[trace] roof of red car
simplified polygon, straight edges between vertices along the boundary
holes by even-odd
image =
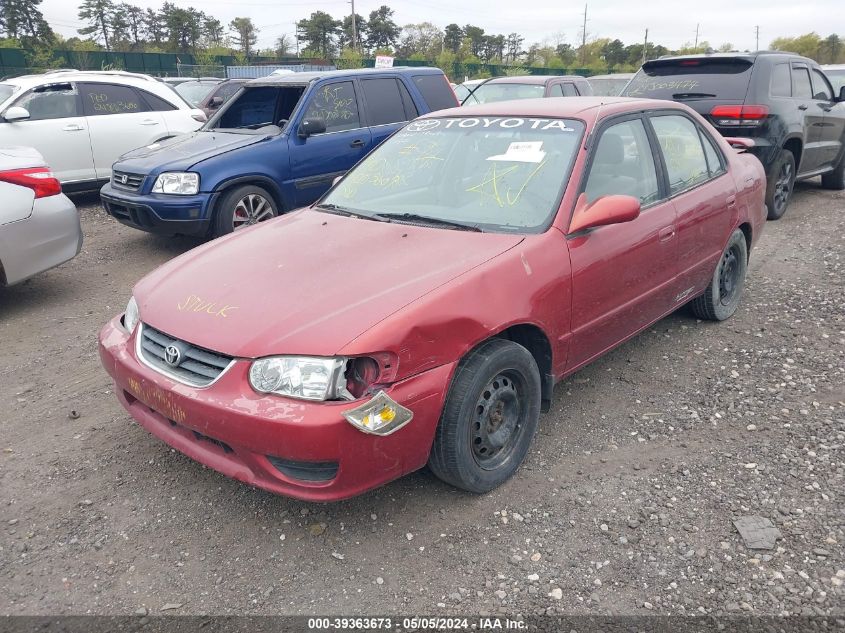
[[[478,116],[544,117],[573,118],[581,119],[594,118],[587,113],[601,107],[601,113],[605,115],[650,109],[667,108],[684,109],[682,105],[671,101],[617,97],[604,97],[595,96],[589,97],[539,98],[496,102],[437,111],[426,115],[421,118],[433,118],[447,116],[459,116],[463,117]]]

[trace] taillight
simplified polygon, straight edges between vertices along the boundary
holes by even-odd
[[[722,105],[713,107],[710,112],[710,115],[718,126],[760,126],[769,114],[769,107],[761,105]]]
[[[35,192],[35,198],[41,198],[61,194],[61,184],[47,167],[39,167],[33,168],[4,171],[0,172],[0,181],[29,188]]]

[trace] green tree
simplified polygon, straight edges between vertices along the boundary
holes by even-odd
[[[615,39],[608,42],[602,47],[602,55],[608,67],[612,69],[617,66],[624,64],[626,61],[625,47],[623,42],[619,39]]]
[[[819,61],[822,41],[818,34],[813,32],[793,38],[784,37],[782,38],[777,38],[770,43],[770,49],[793,52],[812,59]]]
[[[162,14],[154,9],[148,8],[145,12],[143,18],[143,32],[146,38],[153,43],[157,47],[161,47],[167,38],[166,25]]]
[[[463,29],[464,37],[470,41],[470,49],[473,56],[480,58],[482,57],[485,44],[485,33],[483,28],[467,24]]]
[[[238,49],[243,52],[244,55],[248,56],[252,53],[252,48],[257,42],[257,36],[258,30],[249,17],[237,17],[231,21],[230,26],[233,32],[233,42]]]
[[[460,26],[454,23],[453,23],[446,26],[444,30],[444,48],[452,53],[457,54],[459,50],[464,37],[464,33]]]
[[[419,56],[421,60],[432,60],[443,50],[443,32],[436,26],[429,22],[416,24],[408,24],[402,28],[402,38],[396,50],[397,57],[410,58],[414,56]]]
[[[217,48],[223,46],[224,42],[224,26],[219,20],[211,16],[203,16],[202,27],[203,40],[208,48]]]
[[[519,33],[513,32],[508,35],[505,40],[506,48],[505,61],[509,63],[515,63],[522,53],[522,46],[524,42],[524,38]]]
[[[114,11],[114,5],[112,0],[84,0],[79,7],[78,16],[80,20],[89,23],[86,27],[77,30],[81,35],[92,35],[97,39],[102,38],[105,46],[106,50],[110,50],[110,45],[109,38],[111,30],[111,24]]]
[[[830,34],[824,41],[822,45],[826,59],[825,62],[832,64],[838,63],[840,59],[840,55],[843,50],[843,43],[841,38],[836,34]]]
[[[291,39],[288,34],[283,34],[277,38],[274,50],[274,53],[277,58],[283,58],[289,56],[291,53],[292,48]]]
[[[342,21],[338,35],[338,44],[341,49],[353,47],[353,16],[347,15]],[[355,13],[355,40],[354,47],[360,49],[362,42],[366,41],[367,33],[367,23],[363,16]]]
[[[305,48],[323,58],[330,58],[335,53],[335,38],[339,33],[341,22],[335,19],[330,15],[321,11],[312,12],[311,17],[297,21],[297,31],[299,39],[306,43]]]
[[[401,33],[401,29],[393,20],[394,11],[384,4],[379,9],[372,11],[369,16],[367,40],[368,46],[372,49],[387,49],[395,47]]]
[[[341,52],[339,57],[337,60],[337,67],[340,69],[355,69],[363,67],[363,56],[360,51],[350,48],[344,48]]]
[[[54,35],[38,7],[42,0],[0,0],[0,32],[4,33],[6,37],[14,39],[31,39],[48,44],[54,39]]]

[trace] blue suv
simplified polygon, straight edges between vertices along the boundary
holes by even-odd
[[[100,191],[106,211],[123,224],[149,232],[215,237],[315,202],[334,181],[407,121],[431,111],[458,106],[457,100],[441,69],[418,67],[302,73],[268,77],[248,82],[202,129],[140,148],[123,156],[114,164],[111,180]]]

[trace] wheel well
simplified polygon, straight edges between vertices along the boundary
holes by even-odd
[[[750,255],[752,240],[752,229],[750,224],[746,222],[740,225],[739,228],[743,233],[745,238],[747,249],[747,256],[750,260]]]
[[[802,153],[802,143],[800,139],[796,138],[791,138],[786,141],[784,148],[792,153],[794,157],[796,167],[796,171],[799,167]]]
[[[552,349],[549,340],[544,332],[539,327],[529,324],[518,324],[510,327],[497,334],[497,338],[503,338],[514,342],[526,348],[533,356],[540,372],[542,389],[541,395],[543,411],[548,411],[550,406],[554,384],[554,379],[552,375]]]
[[[279,190],[275,184],[270,181],[262,179],[258,179],[244,178],[225,183],[217,192],[221,198],[234,188],[247,185],[256,186],[266,190],[270,194],[278,209],[279,215],[283,214],[287,208]],[[216,210],[217,202],[215,202],[215,212]]]

